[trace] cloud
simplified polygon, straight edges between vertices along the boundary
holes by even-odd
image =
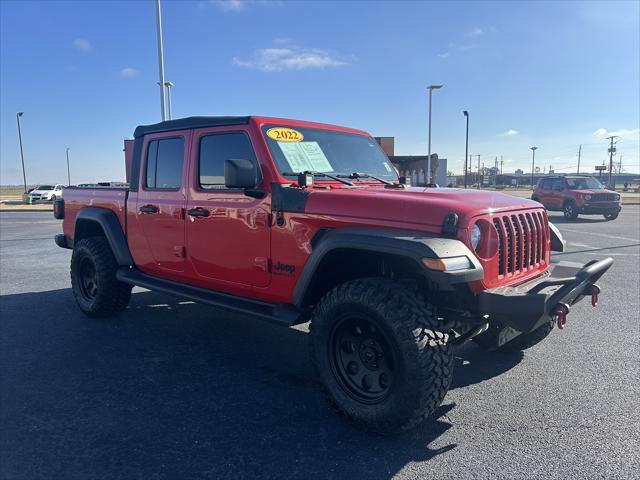
[[[121,69],[119,73],[121,77],[129,78],[133,78],[139,76],[140,72],[136,69],[131,67],[128,67]]]
[[[443,52],[445,53],[440,53],[436,55],[440,58],[442,58],[444,59],[449,57],[450,55],[450,53],[448,52]]]
[[[218,0],[214,2],[219,9],[224,11],[239,12],[244,10],[247,6],[247,2],[243,0]]]
[[[505,132],[499,134],[498,136],[512,136],[517,135],[520,133],[516,130],[514,129],[510,129]]]
[[[237,57],[233,57],[233,64],[240,67],[255,69],[267,72],[278,72],[288,70],[319,69],[340,67],[348,64],[331,56],[327,51],[318,49],[305,49],[292,46],[285,48],[267,48],[257,50],[251,59],[247,60],[241,59]]]
[[[73,40],[73,46],[78,50],[85,53],[90,52],[94,49],[93,48],[89,41],[86,39],[80,38]]]
[[[464,34],[465,37],[470,38],[477,37],[483,35],[484,33],[483,29],[477,27],[469,31]]]
[[[279,0],[210,0],[210,3],[215,5],[221,10],[227,12],[241,12],[247,10],[250,6],[279,7],[283,6],[283,2]]]
[[[601,138],[604,138],[612,136],[617,136],[622,138],[626,138],[637,137],[640,133],[640,128],[632,129],[623,129],[615,131],[609,131],[604,128],[600,128],[593,132],[593,136]]]

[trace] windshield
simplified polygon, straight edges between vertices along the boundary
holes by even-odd
[[[263,132],[277,167],[281,174],[288,173],[298,173],[306,171],[330,173],[334,175],[348,175],[355,172],[364,173],[390,181],[396,181],[398,177],[391,163],[379,146],[372,138],[364,135],[312,128],[294,128],[271,125],[263,127]]]
[[[47,185],[41,185],[43,186],[39,186],[34,190],[53,190],[53,186]]]
[[[595,190],[600,189],[604,189],[603,185],[599,181],[594,178],[590,177],[586,177],[582,178],[567,178],[568,188],[573,190],[588,189]]]

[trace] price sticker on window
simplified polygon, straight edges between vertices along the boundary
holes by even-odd
[[[304,137],[302,133],[296,130],[290,128],[280,127],[276,127],[268,130],[267,135],[271,138],[279,142],[298,142],[303,141]]]

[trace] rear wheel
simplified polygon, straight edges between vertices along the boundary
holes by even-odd
[[[611,213],[605,214],[603,215],[606,220],[614,220],[618,218],[619,212],[613,212],[615,213]]]
[[[116,273],[118,266],[107,240],[103,237],[91,237],[80,240],[74,247],[71,263],[71,280],[73,293],[79,308],[89,317],[107,317],[116,315],[126,308],[130,299],[132,287],[117,280]]]
[[[578,212],[575,203],[571,202],[567,202],[564,206],[563,211],[565,219],[570,220],[575,220],[578,216]]]
[[[452,375],[453,359],[452,350],[447,343],[448,335],[438,330],[438,320],[432,308],[424,298],[391,281],[375,278],[368,278],[348,282],[333,289],[322,298],[315,309],[311,325],[311,348],[317,374],[331,404],[360,428],[369,431],[388,433],[410,429],[419,423],[438,407],[448,391]]]

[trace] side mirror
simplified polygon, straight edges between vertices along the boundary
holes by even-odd
[[[255,166],[251,161],[243,159],[231,159],[224,162],[224,170],[225,186],[228,188],[251,189],[256,187],[257,171]]]
[[[256,165],[251,161],[244,159],[230,159],[225,161],[224,166],[224,171],[225,185],[227,188],[244,189],[244,194],[254,198],[263,198],[265,194],[264,190],[256,188],[258,173]]]

